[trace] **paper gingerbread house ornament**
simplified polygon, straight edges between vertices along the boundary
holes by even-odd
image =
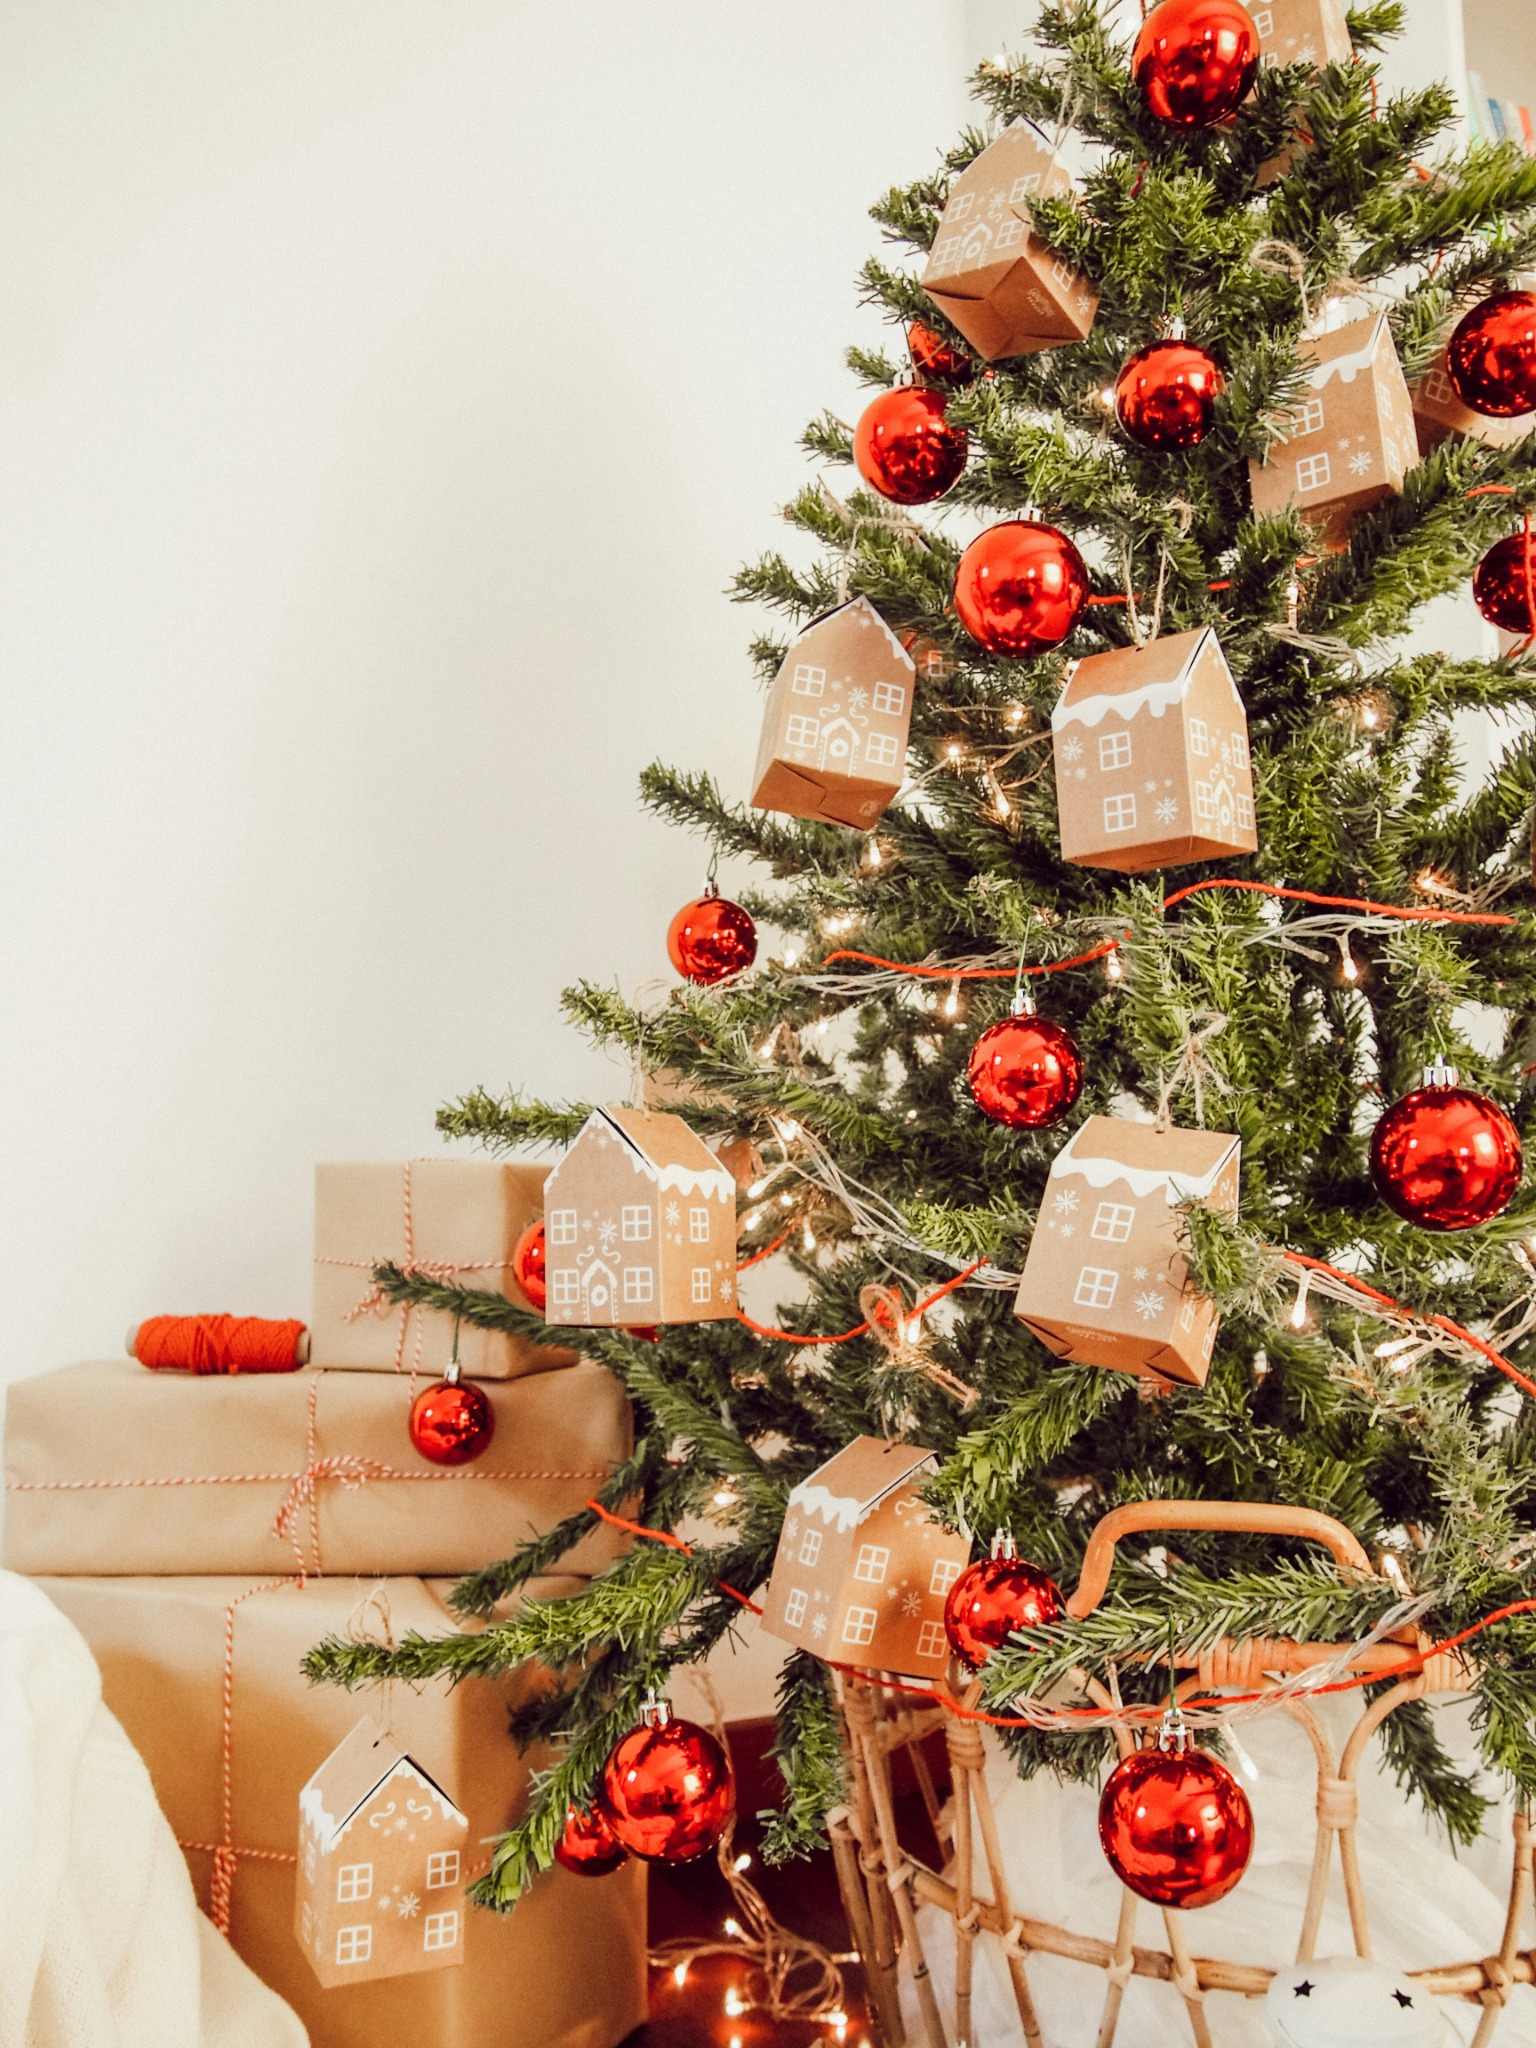
[[[545,1184],[547,1321],[553,1325],[600,1327],[686,1323],[733,1318],[736,1310],[736,1184],[732,1174],[680,1117],[670,1113],[613,1107],[595,1110]]]
[[[1307,389],[1296,409],[1289,438],[1271,447],[1264,463],[1250,462],[1252,502],[1255,515],[1281,514],[1293,503],[1307,519],[1323,526],[1325,546],[1345,546],[1349,517],[1395,494],[1418,459],[1410,396],[1387,321],[1378,315],[1302,341],[1298,351],[1311,372]]]
[[[1098,306],[1098,292],[1067,259],[1051,251],[1032,228],[1029,201],[1071,192],[1072,176],[1030,127],[1020,123],[1009,127],[953,181],[921,284],[930,298],[987,362],[1083,340],[1092,326]]]
[[[1260,0],[1249,9],[1260,38],[1261,62],[1280,65],[1307,63],[1319,68],[1328,63],[1349,61],[1354,53],[1342,0]]]
[[[929,1515],[912,1482],[937,1468],[933,1453],[919,1447],[860,1436],[791,1492],[764,1604],[762,1628],[769,1633],[827,1660],[919,1677],[941,1677],[949,1655],[943,1620],[946,1595],[971,1558],[966,1538],[944,1531]]]
[[[1015,1313],[1053,1352],[1068,1362],[1089,1364],[1169,1382],[1205,1383],[1219,1321],[1213,1304],[1194,1290],[1178,1242],[1179,1205],[1194,1201],[1235,1216],[1238,1203],[1240,1141],[1234,1134],[1169,1128],[1095,1115],[1084,1122],[1053,1160],[1015,1304]]]
[[[446,1967],[463,1962],[467,1819],[428,1774],[373,1721],[364,1718],[318,1769],[300,1793],[300,1825],[295,1927],[299,1943],[323,1985],[329,1987]]]
[[[756,763],[753,807],[868,830],[895,796],[903,779],[916,673],[912,660],[869,601],[860,597],[818,618],[793,644],[770,688]]]
[[[1251,853],[1257,849],[1252,776],[1245,711],[1214,630],[1206,628],[1082,659],[1073,667],[1051,718],[1062,857],[1070,862],[1129,873]]]
[[[1502,418],[1478,414],[1461,401],[1450,382],[1444,350],[1431,367],[1410,389],[1420,452],[1426,454],[1452,435],[1477,439],[1494,448],[1505,449],[1524,439],[1536,425],[1536,414]]]

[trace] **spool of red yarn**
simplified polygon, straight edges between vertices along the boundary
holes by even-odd
[[[149,1318],[128,1332],[127,1353],[149,1369],[184,1369],[197,1375],[290,1372],[309,1362],[309,1334],[303,1322],[216,1314],[196,1316],[160,1316]]]

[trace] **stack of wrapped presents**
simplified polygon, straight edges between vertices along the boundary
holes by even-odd
[[[412,1396],[445,1372],[456,1335],[448,1317],[383,1301],[371,1279],[381,1260],[494,1290],[522,1303],[510,1270],[514,1243],[543,1205],[541,1171],[471,1159],[319,1168],[310,1364],[294,1371],[226,1376],[148,1370],[131,1357],[63,1368],[11,1386],[6,1411],[5,1564],[33,1578],[83,1633],[101,1667],[105,1698],[145,1760],[204,1907],[252,1969],[297,2010],[317,2048],[377,2048],[382,2042],[611,2048],[645,2018],[644,1869],[634,1861],[599,1879],[552,1869],[505,1916],[474,1907],[465,1895],[549,1757],[508,1737],[509,1712],[547,1672],[351,1693],[303,1677],[304,1653],[329,1635],[386,1643],[468,1626],[447,1604],[454,1578],[494,1562],[577,1509],[630,1450],[631,1418],[620,1386],[569,1351],[464,1326],[458,1361],[489,1397],[496,1427],[483,1456],[457,1468],[427,1462],[407,1430]],[[560,1598],[606,1567],[622,1537],[602,1527],[520,1597]]]

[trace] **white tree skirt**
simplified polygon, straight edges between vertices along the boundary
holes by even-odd
[[[1383,1767],[1374,1741],[1360,1769],[1358,1845],[1375,1957],[1410,1970],[1472,1961],[1496,1952],[1502,1937],[1513,1849],[1508,1797],[1491,1809],[1482,1838],[1458,1855]],[[1275,1712],[1237,1730],[1246,1755],[1238,1772],[1254,1808],[1257,1843],[1248,1873],[1227,1899],[1182,1917],[1192,1955],[1279,1967],[1293,1961],[1313,1855],[1316,1772],[1311,1742],[1287,1712]],[[1122,1893],[1097,1843],[1097,1791],[1063,1784],[1046,1773],[1022,1784],[999,1746],[988,1739],[988,1774],[1015,1912],[1113,1941]],[[1094,2048],[1107,1979],[1094,1967],[1032,1952],[1027,1965],[1047,2048]],[[1121,2012],[1116,2048],[1192,2048],[1184,2004],[1171,1985],[1133,1976]],[[971,2048],[1022,2048],[1023,2038],[999,1942],[984,1934],[977,1946]],[[1216,2048],[1269,2048],[1261,2001],[1208,1992],[1207,2009]],[[954,1934],[948,1914],[926,1906],[919,1924],[945,2022],[953,2042]],[[1516,1986],[1496,2033],[1498,2048],[1536,2048],[1536,1988]],[[1336,1852],[1316,1955],[1354,1952]],[[1436,1722],[1443,1744],[1459,1761],[1474,1755],[1466,1700],[1437,1705]],[[1315,1709],[1338,1754],[1360,1710],[1354,1699],[1318,1700]],[[1470,2001],[1445,2000],[1452,2041],[1469,2041],[1480,2011]],[[1166,1948],[1161,1912],[1145,1903],[1138,1911],[1137,1945]],[[926,2040],[906,1975],[901,1992],[911,2048]],[[1384,2036],[1362,2031],[1359,2048],[1377,2048]],[[978,1843],[977,1889],[988,1888]]]

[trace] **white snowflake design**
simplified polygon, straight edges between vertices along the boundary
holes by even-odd
[[[869,693],[863,686],[854,686],[848,693],[848,703],[851,709],[856,711],[862,709],[868,700]]]
[[[1060,1228],[1060,1236],[1065,1240],[1072,1238],[1075,1233],[1075,1227],[1070,1224],[1063,1224]]]
[[[813,1617],[811,1623],[811,1633],[819,1639],[825,1634],[827,1627],[827,1618],[824,1613],[818,1612]]]
[[[1171,798],[1166,798],[1159,801],[1155,807],[1155,816],[1158,822],[1168,824],[1173,822],[1177,819],[1179,808],[1177,801]]]
[[[783,1527],[783,1537],[786,1544],[793,1543],[799,1533],[799,1525],[797,1519],[792,1515],[787,1517]]]
[[[1364,475],[1374,467],[1374,456],[1370,450],[1361,450],[1350,458],[1349,468],[1352,472],[1359,475]]]
[[[611,1250],[617,1241],[617,1225],[611,1218],[601,1224],[598,1231],[599,1239],[604,1249]]]
[[[731,1279],[723,1274],[718,1282],[718,1290],[719,1298],[723,1301],[731,1300],[733,1291]]]
[[[1148,1269],[1144,1266],[1138,1266],[1133,1269],[1132,1276],[1133,1282],[1145,1282],[1148,1277]]]
[[[1083,752],[1083,742],[1075,736],[1069,736],[1061,742],[1060,750],[1062,758],[1069,763],[1074,763],[1081,759]]]
[[[1064,1189],[1055,1194],[1053,1198],[1053,1206],[1058,1213],[1065,1215],[1073,1215],[1078,1208],[1080,1199],[1076,1190]]]
[[[414,1918],[420,1911],[421,1902],[417,1896],[407,1892],[401,1898],[396,1907],[396,1911],[399,1917],[406,1919]]]
[[[1074,771],[1075,779],[1081,780],[1085,780],[1087,776],[1087,771],[1085,767],[1079,767]]]
[[[1150,778],[1146,781],[1144,787],[1147,794],[1154,794],[1157,790],[1159,786],[1157,778]]]
[[[667,1224],[675,1226],[680,1222],[680,1205],[675,1201],[669,1203],[666,1208],[665,1217]]]
[[[904,1615],[911,1617],[920,1613],[923,1605],[922,1597],[915,1592],[909,1592],[903,1598],[901,1604],[901,1610]]]
[[[1165,1296],[1154,1289],[1147,1289],[1136,1296],[1134,1305],[1137,1313],[1145,1321],[1153,1321],[1164,1312],[1167,1305]]]

